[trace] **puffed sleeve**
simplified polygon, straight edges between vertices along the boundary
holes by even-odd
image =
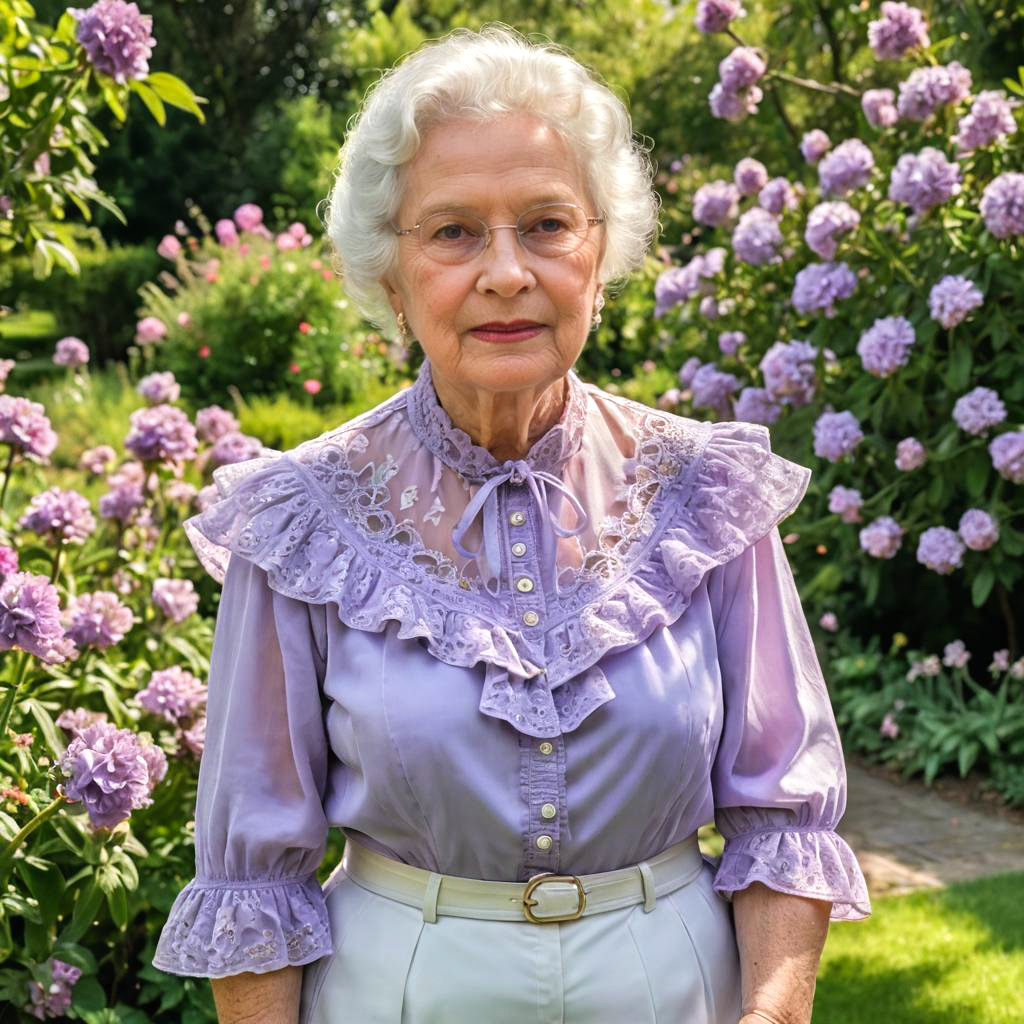
[[[846,807],[846,774],[843,753],[827,689],[778,526],[734,558],[710,571],[708,582],[724,695],[724,726],[711,772],[716,824],[726,842],[713,885],[726,898],[756,880],[777,891],[832,902],[831,920],[865,919],[872,912],[865,880],[852,849],[835,831]]]
[[[271,590],[264,570],[238,556],[229,558],[215,630],[209,680],[205,744],[200,764],[195,815],[195,876],[177,896],[156,945],[153,966],[172,974],[216,978],[247,972],[264,973],[318,959],[332,952],[331,937],[323,892],[315,874],[325,855],[328,826],[323,807],[329,752],[319,690],[326,641],[315,618],[321,609]]]

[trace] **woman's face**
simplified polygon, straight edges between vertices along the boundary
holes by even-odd
[[[415,233],[400,237],[397,267],[382,280],[395,313],[404,312],[412,335],[419,340],[436,376],[446,378],[454,387],[499,392],[543,387],[565,375],[577,358],[590,330],[596,297],[602,288],[596,276],[605,241],[603,225],[593,225],[579,250],[553,259],[535,255],[522,247],[515,229],[493,230],[488,248],[468,262],[454,265],[436,262],[421,251]],[[558,134],[542,120],[530,114],[516,114],[486,123],[454,122],[434,127],[425,135],[417,155],[407,168],[407,183],[395,227],[408,228],[422,220],[428,210],[461,208],[489,225],[514,224],[521,213],[543,202],[559,200],[580,205],[589,217],[600,216],[588,194],[573,154]],[[527,340],[486,341],[470,333],[481,324],[533,320],[543,327]]]

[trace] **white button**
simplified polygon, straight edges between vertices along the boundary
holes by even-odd
[[[540,753],[546,755],[550,755],[554,749],[553,744],[547,741],[544,741],[540,743],[538,748]]]
[[[525,516],[523,512],[519,511],[514,511],[509,516],[509,523],[514,526],[520,526],[524,524],[525,520]]]
[[[534,626],[538,624],[539,620],[539,616],[537,612],[530,610],[523,613],[522,618],[523,623],[529,626]]]
[[[521,542],[517,542],[512,545],[511,550],[514,556],[522,556],[526,554],[527,550],[527,546]]]
[[[537,837],[534,844],[541,850],[549,850],[553,844],[552,836],[544,834]]]
[[[549,820],[557,815],[557,809],[554,804],[546,803],[541,808],[541,816]]]
[[[534,582],[528,577],[521,577],[516,582],[516,587],[520,592],[527,593],[534,589]]]

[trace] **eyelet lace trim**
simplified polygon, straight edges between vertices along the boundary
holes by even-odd
[[[830,920],[860,920],[870,916],[871,908],[866,883],[853,851],[842,837],[832,830],[772,829],[739,835],[727,840],[713,883],[715,890],[727,896],[758,881],[777,891],[809,898],[832,901]]]
[[[307,878],[282,881],[276,884],[239,882],[203,883],[193,879],[177,896],[160,935],[152,963],[158,970],[181,975],[216,978],[247,972],[264,973],[288,966],[306,964],[333,952],[330,928],[323,891],[314,873]]]
[[[407,406],[410,426],[425,446],[464,478],[471,481],[480,481],[502,470],[503,464],[485,448],[474,443],[468,434],[454,425],[447,412],[439,403],[433,384],[430,360],[424,360],[414,383],[407,393]],[[556,472],[563,462],[578,451],[582,443],[587,411],[586,386],[572,369],[568,373],[568,395],[560,420],[532,445],[525,457],[535,470]]]
[[[221,581],[231,551],[267,570],[270,586],[286,595],[312,603],[337,602],[339,619],[352,628],[381,632],[389,620],[399,622],[399,638],[424,638],[432,656],[458,667],[487,663],[479,711],[506,721],[525,735],[547,737],[574,730],[592,711],[616,696],[597,663],[608,651],[628,649],[682,616],[703,576],[761,538],[796,507],[805,492],[812,471],[772,453],[766,426],[742,422],[703,423],[641,407],[633,478],[621,516],[609,516],[598,529],[598,549],[587,553],[580,568],[563,572],[558,601],[550,600],[542,638],[528,640],[521,630],[510,595],[491,596],[442,553],[428,549],[411,521],[396,522],[390,510],[386,467],[353,468],[348,453],[367,443],[361,431],[392,412],[402,395],[336,433],[301,446],[292,453],[221,467],[213,474],[223,498],[183,525],[204,566]]]

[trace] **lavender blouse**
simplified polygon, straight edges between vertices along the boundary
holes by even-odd
[[[778,891],[832,902],[832,919],[859,920],[871,913],[865,881],[851,848],[835,831],[847,802],[844,760],[829,698],[777,525],[804,497],[811,471],[772,452],[766,427],[744,422],[705,423],[659,411],[588,385],[570,370],[563,415],[521,460],[499,461],[456,427],[439,404],[426,361],[413,385],[366,413],[298,447],[215,470],[220,498],[184,526],[204,566],[223,584],[210,669],[206,733],[196,805],[196,877],[176,896],[152,963],[166,972],[213,978],[309,963],[333,952],[330,928],[317,875],[331,825],[372,849],[433,872],[519,882],[542,870],[584,875],[648,859],[713,819],[727,842],[713,884],[725,897],[757,880]]]

